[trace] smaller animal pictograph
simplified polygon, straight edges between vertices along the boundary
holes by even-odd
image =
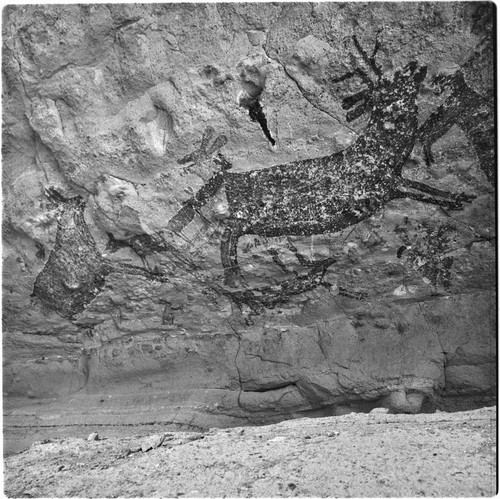
[[[107,275],[114,272],[142,275],[148,278],[162,282],[169,281],[165,276],[152,273],[143,268],[128,264],[109,261],[100,253],[84,218],[85,202],[81,196],[66,198],[54,188],[50,187],[45,191],[51,205],[57,211],[57,224],[56,241],[44,267],[35,280],[32,296],[38,298],[44,305],[69,319],[74,319],[75,315],[81,313],[86,307],[101,291],[105,284]]]
[[[435,160],[432,150],[432,145],[449,131],[455,124],[463,131],[476,152],[480,169],[482,170],[491,184],[496,187],[496,138],[494,105],[495,99],[492,81],[490,91],[483,95],[474,90],[467,82],[469,74],[480,71],[487,72],[493,68],[494,53],[492,43],[482,43],[468,62],[465,63],[461,69],[451,75],[438,75],[432,80],[436,87],[436,95],[447,91],[447,96],[443,104],[438,107],[420,127],[417,134],[418,140],[423,144],[426,163],[429,167]]]

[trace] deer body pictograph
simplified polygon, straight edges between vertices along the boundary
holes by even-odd
[[[230,171],[231,166],[220,153],[216,159],[222,167],[194,197],[190,199],[169,223],[169,229],[176,231],[181,230],[193,219],[194,214],[223,186],[229,209],[221,242],[220,250],[226,285],[233,287],[240,274],[237,251],[239,238],[248,234],[267,237],[286,236],[306,236],[340,231],[372,216],[392,200],[399,198],[409,198],[438,205],[448,209],[461,209],[464,202],[469,202],[475,196],[448,192],[402,177],[402,170],[413,149],[418,131],[416,98],[427,71],[415,61],[409,63],[391,78],[385,78],[374,60],[379,47],[378,40],[371,55],[367,54],[354,35],[353,41],[366,69],[360,67],[334,81],[338,81],[357,76],[367,85],[366,89],[343,100],[343,108],[349,110],[346,117],[349,122],[366,113],[371,114],[367,126],[350,147],[331,155],[297,161],[242,173]],[[335,260],[327,259],[319,264],[309,263],[315,271],[324,273]],[[202,146],[206,149],[213,132],[210,128],[203,136]],[[305,290],[300,286],[290,286],[291,293]],[[220,145],[226,141],[222,135],[216,139]],[[369,77],[368,70],[375,74],[375,82]],[[187,157],[178,162],[185,163],[191,158]]]

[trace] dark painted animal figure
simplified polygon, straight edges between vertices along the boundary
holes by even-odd
[[[247,233],[266,237],[300,235],[304,236],[339,231],[370,217],[394,198],[408,198],[439,205],[449,209],[459,209],[474,196],[446,192],[402,177],[402,169],[413,148],[417,131],[417,106],[415,102],[420,86],[426,75],[426,68],[412,61],[390,79],[384,78],[375,61],[378,43],[370,57],[362,48],[355,36],[354,43],[365,64],[377,77],[373,83],[365,71],[359,68],[335,81],[354,76],[361,77],[368,88],[344,100],[344,109],[350,109],[346,119],[352,120],[370,111],[370,119],[364,131],[351,146],[340,152],[327,156],[297,161],[264,169],[241,173],[232,172],[227,169],[217,174],[207,184],[211,192],[204,188],[192,198],[173,220],[170,228],[178,230],[192,221],[193,209],[199,208],[224,184],[230,214],[224,222],[226,227],[221,242],[221,260],[224,268],[226,284],[232,286],[240,271],[237,260],[237,247],[239,238]]]
[[[419,129],[417,137],[423,145],[427,164],[431,165],[434,161],[431,146],[442,137],[456,124],[463,131],[476,152],[480,168],[484,173],[491,184],[496,187],[497,168],[495,151],[496,141],[495,118],[495,90],[493,82],[494,54],[492,43],[484,43],[466,63],[454,75],[435,77],[436,93],[448,92],[448,96],[443,103],[436,111],[432,113]],[[473,89],[467,82],[467,77],[477,77],[477,72],[486,73],[482,79],[486,81],[482,84],[487,89],[482,95]]]
[[[58,225],[55,244],[42,271],[38,275],[35,281],[32,296],[38,298],[43,304],[69,319],[73,319],[75,315],[83,311],[88,304],[98,295],[104,286],[106,276],[113,272],[118,272],[143,275],[147,278],[164,282],[168,280],[165,276],[154,274],[143,268],[127,264],[109,261],[101,255],[84,218],[85,201],[79,196],[66,198],[53,188],[48,188],[46,193],[53,206],[57,208],[58,214],[57,221]]]
[[[78,196],[70,199],[66,199],[54,189],[47,189],[47,194],[52,204],[58,208],[56,241],[43,270],[38,275],[34,284],[33,296],[37,297],[47,306],[57,311],[64,317],[71,318],[74,314],[82,311],[87,303],[91,301],[104,286],[105,276],[108,272],[85,221],[83,215],[85,204],[82,198]]]

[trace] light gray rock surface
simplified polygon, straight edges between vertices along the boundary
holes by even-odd
[[[202,433],[176,432],[165,439],[162,445],[142,453],[134,427],[120,437],[108,436],[94,443],[78,437],[77,429],[70,438],[53,437],[35,443],[25,452],[5,458],[4,483],[6,495],[10,497],[194,497],[486,497],[494,495],[497,481],[496,466],[496,412],[494,408],[484,408],[473,411],[429,414],[353,414],[337,417],[297,419],[260,427],[215,429]]]
[[[5,424],[40,425],[159,422],[198,427],[274,422],[299,414],[341,414],[382,406],[399,413],[470,407],[493,403],[495,390],[495,186],[488,157],[479,155],[476,141],[491,143],[493,114],[490,6],[482,3],[414,3],[372,4],[327,2],[312,4],[168,4],[23,5],[5,7],[3,25],[3,175],[3,333],[5,406],[10,412]],[[374,60],[389,83],[410,60],[428,68],[416,99],[420,134],[404,163],[403,176],[441,190],[476,196],[455,209],[402,197],[385,202],[368,217],[335,232],[274,237],[250,233],[241,237],[237,249],[241,280],[227,287],[220,247],[231,213],[224,186],[202,191],[229,162],[233,172],[256,172],[271,166],[330,155],[349,148],[367,132],[368,114],[348,122],[342,99],[367,88],[361,76],[341,80],[342,75],[367,65],[352,36],[370,56],[378,35],[380,46]],[[452,125],[432,127],[432,115],[439,112],[451,114]],[[324,273],[315,275],[306,261],[325,262]],[[439,75],[451,78],[439,94],[434,79]],[[430,140],[435,161],[426,163],[425,140]],[[199,206],[188,205],[199,192],[209,192]],[[465,105],[478,101],[476,121]],[[287,283],[304,286],[296,292],[286,292]],[[266,303],[266,294],[280,299]],[[264,115],[269,138],[261,126]],[[456,109],[446,100],[456,98]]]

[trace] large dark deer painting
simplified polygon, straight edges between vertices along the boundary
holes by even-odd
[[[220,248],[226,286],[237,288],[240,276],[238,261],[238,241],[241,236],[249,234],[266,237],[287,236],[306,236],[340,231],[370,217],[392,200],[399,198],[409,198],[451,209],[459,209],[475,196],[448,192],[402,177],[402,169],[414,146],[418,131],[416,98],[421,84],[426,75],[426,69],[413,60],[390,79],[385,78],[374,60],[379,44],[369,56],[360,45],[357,38],[353,37],[354,43],[364,62],[365,68],[358,68],[337,80],[358,76],[366,85],[366,89],[343,100],[349,122],[366,113],[370,114],[369,122],[363,132],[351,146],[340,152],[327,156],[302,160],[243,173],[232,172],[227,162],[222,162],[221,171],[212,177],[201,191],[185,204],[168,226],[173,230],[182,230],[192,219],[196,210],[202,207],[223,185],[229,208]],[[274,302],[288,295],[300,292],[319,284],[328,266],[335,262],[332,258],[317,262],[305,262],[302,256],[303,263],[313,269],[309,274],[283,283],[278,290],[269,288],[258,290],[265,295],[258,300],[264,304]],[[241,301],[255,301],[255,295],[248,290],[235,290],[231,296]],[[373,73],[375,79],[369,78],[369,72]],[[208,142],[205,134],[202,145]]]

